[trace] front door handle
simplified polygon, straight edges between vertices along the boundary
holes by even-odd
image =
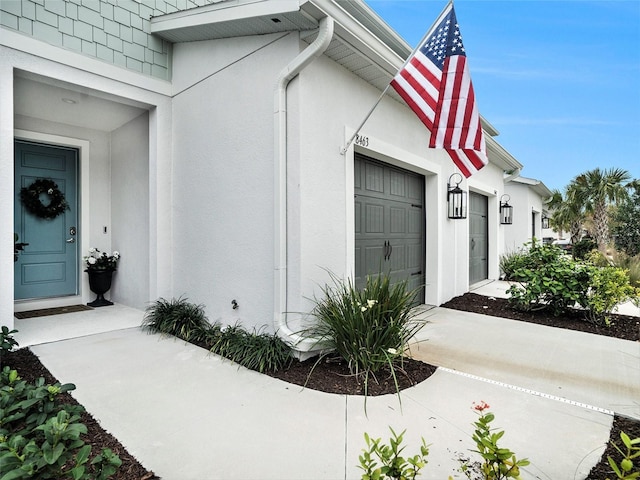
[[[68,239],[67,238],[66,243],[71,243],[69,244],[75,243],[75,237],[74,239],[73,237]]]

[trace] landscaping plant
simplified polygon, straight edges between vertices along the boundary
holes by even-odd
[[[500,271],[504,276],[504,280],[509,281],[515,281],[519,280],[514,272],[523,267],[526,267],[528,258],[527,253],[521,250],[515,250],[517,251],[508,252],[500,256],[499,265]]]
[[[586,291],[582,305],[586,310],[586,317],[588,321],[598,325],[608,325],[610,321],[610,316],[619,304],[631,300],[637,300],[640,291],[632,286],[629,281],[628,272],[620,268],[609,266],[603,267],[591,266],[588,268],[589,276],[589,289]]]
[[[473,424],[475,428],[472,437],[478,449],[473,451],[481,456],[481,463],[471,465],[468,460],[462,465],[461,470],[470,480],[478,478],[478,474],[482,480],[491,480],[520,479],[520,469],[531,463],[526,459],[518,460],[512,451],[498,446],[498,441],[503,437],[505,432],[492,429],[490,424],[496,417],[488,411],[489,405],[482,401],[478,404],[473,403],[473,409],[480,417]],[[423,437],[420,453],[412,457],[405,458],[400,455],[405,448],[402,444],[406,429],[398,436],[391,427],[392,436],[388,445],[381,443],[381,438],[373,439],[365,432],[364,436],[367,448],[362,450],[363,454],[359,456],[359,468],[366,472],[362,475],[361,480],[406,480],[415,479],[427,462],[426,457],[430,453]],[[640,439],[627,441],[632,450],[628,449],[624,460],[638,456],[636,443],[640,443]],[[619,477],[624,479],[637,477]]]
[[[516,269],[515,274],[521,284],[512,286],[506,291],[510,296],[509,300],[516,308],[526,311],[549,309],[556,315],[560,315],[576,305],[584,303],[584,297],[588,288],[589,274],[586,265],[575,261],[569,257],[562,254],[560,249],[552,245],[545,245],[534,242],[529,250],[527,266]]]
[[[208,321],[202,305],[196,305],[189,302],[187,298],[181,298],[168,300],[161,298],[147,308],[142,324],[142,328],[148,332],[161,334],[175,336],[188,342],[202,340],[211,326]]]
[[[408,285],[406,281],[392,285],[388,275],[367,276],[365,288],[361,290],[356,289],[350,279],[344,282],[331,275],[335,284],[323,288],[324,298],[317,300],[313,313],[318,323],[304,331],[305,335],[319,339],[320,343],[329,345],[342,358],[346,361],[352,374],[362,376],[366,395],[369,378],[373,376],[383,367],[389,367],[395,380],[395,365],[402,362],[402,357],[411,339],[424,324],[416,320],[413,308],[416,292],[408,290]]]
[[[583,260],[586,258],[589,253],[598,248],[597,243],[593,240],[589,238],[583,238],[574,244],[572,250],[572,255],[574,259]]]
[[[505,432],[492,430],[490,426],[491,422],[495,419],[495,415],[487,411],[491,407],[483,401],[478,404],[474,404],[474,410],[479,416],[478,420],[474,423],[475,428],[472,438],[476,444],[477,448],[476,452],[482,457],[480,468],[483,480],[499,480],[511,478],[516,479],[520,479],[520,468],[529,465],[530,462],[526,459],[518,460],[513,452],[508,449],[499,447],[498,442],[503,436]],[[463,471],[470,479],[469,470],[463,467]]]
[[[228,326],[220,331],[215,339],[210,351],[226,358],[245,367],[262,373],[266,371],[275,372],[287,367],[292,360],[291,347],[275,334],[270,334],[257,331],[249,332],[237,324]]]
[[[633,460],[640,457],[640,438],[631,439],[624,431],[619,433],[625,450],[624,451],[614,443],[612,441],[612,444],[622,457],[619,464],[610,456],[606,457],[609,463],[618,480],[631,480],[640,478],[640,469],[634,466]]]
[[[157,333],[173,336],[208,349],[212,352],[250,369],[263,373],[267,371],[274,372],[286,367],[292,359],[290,346],[275,334],[270,334],[257,331],[249,332],[239,325],[230,325],[223,329],[219,323],[210,324],[204,312],[204,306],[190,303],[185,299],[181,297],[170,300],[160,299],[147,308],[142,325],[143,329],[151,333]]]
[[[45,385],[43,378],[39,378],[33,385],[20,379],[17,371],[5,366],[0,374],[0,464],[2,468],[1,480],[8,480],[28,478],[87,480],[91,479],[104,480],[113,475],[121,464],[119,457],[106,449],[89,462],[91,447],[82,440],[81,435],[88,433],[86,426],[80,422],[80,413],[84,411],[83,407],[60,402],[59,398],[60,394],[76,389],[73,384],[62,384]]]
[[[359,457],[360,467],[364,472],[361,478],[363,480],[413,480],[418,476],[420,471],[427,463],[426,457],[430,453],[423,437],[419,454],[406,458],[401,455],[405,447],[401,446],[406,430],[398,435],[391,427],[392,436],[389,441],[389,445],[382,443],[380,438],[374,440],[365,432],[364,436],[367,447]]]
[[[19,346],[18,342],[13,338],[13,334],[19,332],[15,329],[11,330],[6,326],[2,326],[0,330],[0,355],[6,352],[9,352],[13,350],[13,348]]]

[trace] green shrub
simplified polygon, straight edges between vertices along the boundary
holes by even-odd
[[[412,307],[417,291],[408,291],[407,281],[391,285],[389,276],[382,274],[377,276],[368,276],[364,290],[356,290],[350,280],[342,282],[333,276],[334,285],[323,287],[324,298],[317,300],[313,313],[317,321],[315,325],[304,331],[305,335],[318,338],[320,343],[330,345],[347,363],[352,374],[363,376],[366,395],[369,376],[380,370],[384,366],[388,366],[395,378],[394,362],[401,360],[410,340],[422,326],[422,322],[415,321],[415,314]]]
[[[177,299],[167,300],[161,298],[147,308],[142,324],[142,328],[149,332],[175,336],[188,342],[191,341],[195,342],[200,341],[207,337],[211,327],[205,315],[203,306],[189,303],[186,298],[181,297]]]
[[[2,326],[0,330],[0,355],[11,351],[15,347],[19,346],[18,342],[13,338],[13,334],[17,333],[18,331],[14,329],[10,331],[7,326]]]
[[[572,254],[574,259],[584,260],[588,253],[594,250],[597,250],[597,243],[593,240],[589,238],[584,238],[574,244],[572,250]]]
[[[267,371],[274,372],[287,367],[292,359],[290,346],[275,334],[269,334],[257,331],[249,332],[239,325],[229,326],[223,329],[220,323],[209,324],[202,305],[194,305],[181,297],[169,301],[161,298],[148,307],[142,325],[143,329],[151,333],[158,333],[177,337],[188,342],[197,344],[207,348],[212,352],[250,369],[263,373]]]
[[[527,254],[521,250],[518,251],[508,252],[500,256],[499,264],[500,270],[504,276],[504,280],[511,281],[517,281],[517,279],[514,272],[525,265]]]
[[[611,259],[611,265],[624,269],[628,271],[629,280],[631,285],[637,288],[640,288],[640,255],[631,256],[621,252],[614,252]]]
[[[544,309],[550,309],[554,315],[559,315],[567,311],[578,303],[582,305],[588,288],[589,274],[587,266],[561,254],[560,250],[554,246],[534,244],[529,251],[528,267],[519,268],[515,273],[522,285],[512,285],[507,292],[510,296],[508,301],[517,308],[526,311],[532,311]]]
[[[603,267],[591,266],[589,269],[589,288],[586,293],[582,306],[586,308],[586,317],[591,322],[600,325],[608,325],[610,321],[610,316],[618,304],[638,298],[638,292],[629,282],[629,277],[627,271],[620,268],[609,266]]]
[[[91,479],[104,480],[113,475],[121,463],[119,457],[106,449],[87,466],[91,451],[91,446],[85,444],[80,437],[87,432],[86,426],[80,422],[80,413],[85,410],[80,406],[60,402],[59,395],[75,388],[74,384],[62,384],[45,385],[43,378],[39,378],[34,384],[29,384],[20,378],[17,371],[5,366],[0,374],[0,463],[2,467],[2,480],[30,478],[44,478],[86,480]]]
[[[475,428],[472,438],[476,444],[477,448],[476,452],[481,456],[482,460],[480,467],[481,478],[488,480],[500,480],[509,478],[520,479],[520,468],[531,464],[527,459],[518,460],[513,452],[508,449],[499,447],[498,442],[504,435],[504,431],[496,431],[490,427],[491,422],[495,419],[495,415],[490,412],[484,412],[490,407],[484,401],[479,404],[474,404],[474,410],[478,413],[479,417],[474,424]],[[468,468],[463,467],[463,472],[467,473],[468,478],[472,478]]]
[[[421,469],[425,466],[427,462],[426,458],[429,453],[428,447],[423,439],[419,454],[406,458],[402,457],[401,454],[405,447],[402,446],[403,438],[405,431],[398,435],[391,427],[392,436],[389,441],[389,445],[381,443],[381,438],[373,439],[365,432],[364,437],[368,449],[363,449],[363,454],[359,456],[360,467],[365,473],[361,476],[362,480],[414,480],[419,474]],[[379,467],[377,461],[382,462]]]
[[[640,478],[640,469],[634,465],[633,460],[640,457],[640,438],[631,439],[625,432],[620,432],[620,436],[625,450],[623,451],[619,446],[612,442],[612,444],[619,453],[622,458],[619,463],[609,455],[607,458],[608,462],[617,478],[621,480],[630,480]]]
[[[211,337],[214,341],[211,351],[245,367],[263,373],[267,371],[276,372],[288,366],[292,360],[290,345],[285,342],[275,334],[262,333],[257,331],[249,332],[237,324],[232,326],[230,325],[219,331],[217,338]]]
[[[460,470],[467,478],[475,480],[503,480],[511,478],[516,480],[520,478],[520,469],[531,464],[527,459],[517,459],[515,453],[506,448],[498,446],[498,441],[503,437],[505,432],[492,429],[490,424],[494,421],[495,415],[487,411],[490,407],[484,401],[476,405],[474,401],[473,408],[480,418],[473,424],[475,428],[472,437],[478,449],[472,451],[480,456],[481,462],[462,461]],[[405,459],[401,454],[405,447],[402,444],[405,431],[398,435],[390,428],[392,435],[389,441],[389,445],[382,444],[380,439],[371,439],[367,433],[364,434],[367,448],[362,450],[363,454],[359,456],[359,468],[366,472],[362,475],[361,480],[408,480],[415,479],[427,462],[426,458],[430,452],[423,438],[419,454]],[[625,467],[629,467],[629,461],[636,456],[634,447],[640,440],[630,440],[624,443],[633,447],[627,453],[623,460]],[[637,477],[618,477],[628,479]],[[448,480],[454,480],[450,475]],[[621,455],[625,455],[619,448]]]

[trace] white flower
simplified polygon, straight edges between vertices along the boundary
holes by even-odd
[[[48,189],[47,193],[50,195],[52,195],[54,192],[53,188],[49,188],[51,189]]]
[[[114,251],[113,254],[112,254],[115,259],[118,259],[120,257],[120,253],[118,251]]]
[[[376,304],[377,304],[377,300],[367,300],[368,307],[371,308]]]
[[[96,258],[93,257],[89,257],[87,260],[88,263],[92,265],[96,263]]]
[[[397,355],[398,352],[397,351],[395,348],[390,348],[386,351],[389,353],[393,355]]]
[[[89,248],[89,253],[92,254],[96,253],[97,251],[97,249],[93,247]]]
[[[365,306],[361,306],[361,312],[363,312],[367,311],[367,307]]]

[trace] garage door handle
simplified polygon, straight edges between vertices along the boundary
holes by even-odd
[[[389,250],[388,259],[390,259],[392,252],[393,249],[389,241]]]
[[[385,241],[384,244],[384,250],[383,254],[384,256],[384,260],[385,262],[388,258],[388,250],[389,246],[388,241]]]
[[[475,239],[471,239],[471,248],[474,249],[475,247]]]

